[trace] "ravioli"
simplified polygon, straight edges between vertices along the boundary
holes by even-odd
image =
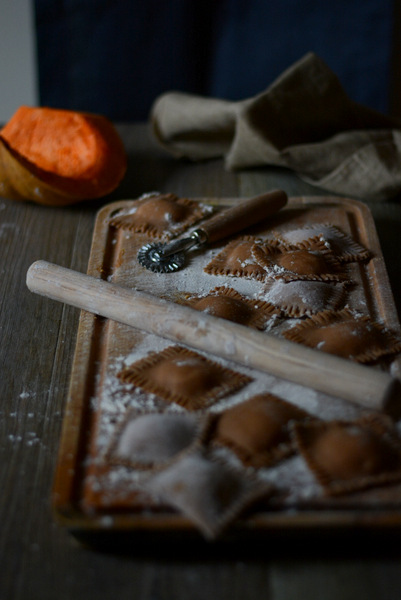
[[[154,352],[118,373],[118,377],[125,383],[133,384],[147,392],[158,395],[165,401],[176,403],[190,410],[204,409],[218,399],[241,388],[252,380],[248,376],[224,367],[218,363],[190,350],[180,346],[171,346],[160,352]]]
[[[332,253],[323,248],[310,249],[296,248],[288,248],[266,244],[255,244],[252,250],[252,253],[257,263],[264,267],[266,272],[269,277],[280,278],[287,281],[296,280],[340,281],[346,279],[346,274],[342,266]]]
[[[196,310],[204,312],[211,315],[244,325],[263,330],[269,320],[279,315],[281,311],[268,302],[247,298],[232,288],[221,286],[215,288],[205,295],[191,297],[185,302],[190,306]]]
[[[260,280],[265,278],[266,274],[264,268],[257,263],[252,253],[252,249],[258,238],[251,236],[244,236],[234,239],[226,245],[219,254],[214,257],[206,266],[204,270],[206,273],[214,275],[224,275],[236,277],[242,277]]]
[[[201,452],[195,452],[189,454],[169,467],[153,475],[144,484],[146,491],[160,497],[171,506],[186,516],[196,525],[206,538],[213,539],[220,535],[250,505],[263,498],[268,498],[274,487],[270,484],[261,482],[242,470],[208,456]]]
[[[294,452],[294,448],[291,436],[290,425],[296,421],[302,421],[311,417],[308,413],[300,408],[269,393],[257,395],[228,409],[219,415],[214,429],[213,438],[215,444],[227,446],[248,466],[256,468],[269,466],[278,461],[289,456]]]
[[[384,357],[393,355],[401,351],[401,338],[392,333],[382,325],[373,321],[367,316],[356,315],[347,308],[336,313],[327,311],[308,320],[298,324],[284,333],[285,337],[290,340],[316,349],[361,363],[370,363]]]
[[[334,495],[352,492],[379,485],[401,481],[401,447],[399,439],[392,427],[379,420],[372,419],[358,422],[337,421],[296,424],[294,428],[298,448],[318,480],[329,495]]]
[[[146,412],[130,411],[117,433],[108,454],[109,464],[120,465],[140,469],[149,469],[162,468],[188,451],[201,441],[206,430],[206,426],[209,420],[204,416],[198,416],[193,413],[163,412]]]
[[[346,297],[347,285],[345,282],[331,282],[319,281],[297,280],[286,281],[282,279],[273,279],[265,283],[259,295],[260,298],[269,302],[281,309],[285,316],[296,318],[306,316],[315,315],[323,311],[330,309],[334,311],[341,308]]]
[[[357,242],[349,235],[344,232],[338,227],[331,224],[315,224],[282,232],[278,235],[278,239],[282,241],[286,244],[291,244],[306,248],[320,247],[322,242],[330,249],[337,258],[344,262],[364,261],[370,258],[371,254],[369,250]]]
[[[132,208],[126,212],[123,211],[112,218],[109,224],[114,228],[126,230],[137,233],[143,233],[152,238],[170,238],[182,233],[185,229],[194,224],[206,215],[210,213],[210,208],[203,206],[197,202],[186,198],[181,198],[171,193],[167,194],[157,194],[144,197],[137,200]]]

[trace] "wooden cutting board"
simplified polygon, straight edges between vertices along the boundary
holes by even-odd
[[[132,398],[120,388],[116,374],[123,364],[170,345],[167,341],[95,315],[81,312],[69,393],[65,413],[53,499],[56,514],[70,529],[86,532],[94,531],[159,532],[172,536],[195,531],[190,522],[167,506],[157,503],[138,490],[135,473],[108,465],[104,457],[115,435],[116,427],[132,404]],[[286,476],[288,492],[271,503],[268,510],[261,510],[238,522],[233,530],[241,537],[281,529],[302,531],[353,526],[357,523],[370,528],[401,525],[401,485],[394,485],[333,499],[324,498],[306,471],[295,462],[285,475],[279,469],[269,475],[274,478]],[[246,232],[261,236],[317,223],[335,225],[372,252],[370,261],[350,264],[350,277],[357,283],[346,298],[348,305],[385,324],[397,334],[401,331],[373,219],[367,207],[360,202],[330,197],[290,198],[287,207],[261,227],[255,227]],[[146,270],[138,264],[136,257],[139,248],[150,239],[144,234],[136,234],[109,226],[110,219],[121,210],[129,208],[134,201],[125,200],[105,206],[98,214],[94,230],[87,274],[127,287],[138,289],[177,302],[189,294],[206,292],[217,285],[228,284],[247,296],[252,295],[261,283],[256,281],[213,278],[203,272],[203,267],[227,241],[191,255],[188,267],[176,273],[156,274]],[[269,376],[255,373],[254,392],[268,389],[283,398],[328,419],[336,418],[351,419],[358,417],[363,409],[346,402]],[[240,200],[233,198],[200,198],[200,202],[220,206],[227,206]],[[401,360],[397,358],[384,366],[395,376],[400,376]]]

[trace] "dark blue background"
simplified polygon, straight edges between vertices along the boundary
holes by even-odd
[[[35,0],[40,101],[42,105],[101,113],[116,121],[147,120],[152,102],[160,93],[173,89],[234,100],[243,99],[262,91],[285,69],[309,51],[317,53],[338,76],[349,95],[355,100],[383,112],[388,112],[393,18],[393,0],[275,0]]]

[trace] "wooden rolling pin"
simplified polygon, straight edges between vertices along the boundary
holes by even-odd
[[[31,291],[47,297],[108,318],[147,332],[229,360],[243,366],[250,367],[309,388],[350,401],[366,408],[386,412],[396,418],[401,417],[401,388],[399,380],[380,370],[303,346],[293,342],[197,311],[192,308],[161,299],[150,294],[123,287],[43,261],[37,261],[29,269],[27,275],[27,286]]]

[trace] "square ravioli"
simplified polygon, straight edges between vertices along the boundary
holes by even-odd
[[[303,280],[298,280],[286,281],[282,279],[271,279],[264,284],[259,293],[259,298],[271,303],[282,311],[284,315],[291,318],[295,318],[313,315],[329,309],[333,310],[339,310],[343,306],[346,296],[348,283],[344,282],[311,281]]]
[[[395,428],[380,415],[375,419],[374,417],[354,422],[340,421],[300,423],[294,425],[294,433],[298,449],[305,459],[309,467],[328,495],[336,495],[359,491],[368,488],[397,482],[401,481],[401,442]]]
[[[250,466],[254,468],[267,467],[293,454],[295,450],[291,434],[291,425],[295,422],[300,422],[313,418],[308,412],[269,393],[257,395],[247,400],[229,408],[217,416],[212,435],[212,444],[226,446],[234,452],[246,466]]]
[[[369,317],[355,314],[347,308],[335,313],[328,311],[324,312],[296,325],[283,333],[287,339],[313,348],[361,363],[372,363],[384,357],[389,357],[401,352],[401,338],[377,322],[372,321]]]
[[[305,248],[287,247],[274,244],[256,244],[253,246],[252,253],[257,263],[264,268],[268,277],[279,278],[286,281],[299,280],[334,281],[342,281],[348,278],[345,268],[327,248],[323,243],[313,248]]]
[[[232,288],[220,286],[215,288],[205,295],[191,295],[185,302],[188,306],[211,315],[261,330],[265,329],[266,325],[270,319],[274,318],[280,315],[281,311],[271,304],[264,301],[247,298]]]
[[[144,483],[145,490],[178,510],[192,521],[206,538],[213,539],[221,535],[226,528],[248,508],[257,501],[270,496],[273,488],[272,484],[263,483],[244,471],[199,452],[195,452],[187,455],[169,467],[149,477]]]
[[[297,245],[303,248],[308,248],[321,247],[322,241],[326,246],[341,261],[346,262],[363,261],[368,260],[371,255],[370,251],[357,242],[349,235],[344,232],[337,226],[330,224],[313,224],[279,233],[277,238],[285,244]]]
[[[162,468],[191,450],[202,442],[206,434],[210,420],[207,416],[192,413],[164,412],[144,412],[135,410],[130,412],[118,429],[110,449],[107,454],[109,464],[125,466],[136,469],[157,469]]]
[[[154,352],[118,373],[118,377],[125,383],[133,384],[147,392],[157,395],[167,402],[177,404],[189,410],[195,410],[204,409],[219,399],[239,389],[251,381],[250,377],[222,366],[218,363],[203,356],[196,352],[180,346],[171,346],[160,352]]]
[[[181,198],[171,193],[166,194],[150,194],[137,199],[131,209],[123,210],[110,220],[110,225],[117,229],[127,230],[136,233],[143,233],[152,238],[169,239],[178,235],[211,213],[212,208],[187,198]]]
[[[262,280],[267,276],[264,267],[258,264],[253,255],[252,251],[254,244],[262,241],[253,236],[241,236],[229,242],[205,267],[204,271],[209,274],[214,275],[223,275],[235,277],[242,277],[251,279]]]

